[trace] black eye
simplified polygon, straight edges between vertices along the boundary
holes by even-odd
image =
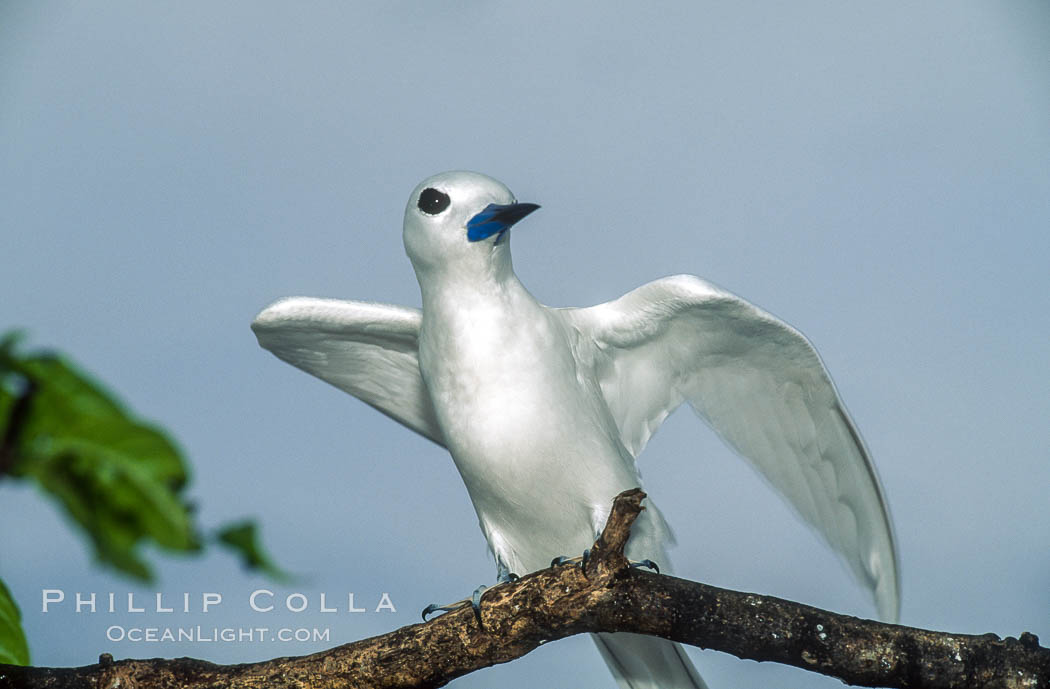
[[[436,215],[447,209],[450,204],[450,198],[447,194],[432,188],[426,188],[420,193],[418,204],[418,208],[425,213],[432,215]]]

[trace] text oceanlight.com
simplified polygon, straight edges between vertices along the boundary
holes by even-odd
[[[175,627],[126,627],[112,624],[106,631],[106,638],[111,642],[215,642],[224,643],[297,642],[327,642],[331,639],[329,629],[285,628],[272,629],[265,627],[222,628],[201,626]]]

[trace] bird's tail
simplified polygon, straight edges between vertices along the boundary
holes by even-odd
[[[681,646],[677,643],[660,638],[629,633],[603,633],[591,635],[621,689],[708,689]]]

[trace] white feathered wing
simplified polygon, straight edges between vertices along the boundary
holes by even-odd
[[[252,326],[260,345],[281,359],[351,394],[443,447],[443,436],[419,370],[418,357],[418,336],[422,314],[418,309],[377,303],[302,297],[290,297],[278,301],[264,309],[253,321]]]
[[[626,447],[637,456],[660,423],[685,400],[739,454],[754,465],[844,560],[860,582],[872,590],[880,617],[896,622],[899,609],[899,584],[896,551],[889,514],[875,470],[865,447],[815,349],[801,333],[756,306],[697,277],[681,275],[651,282],[611,302],[588,308],[559,310],[578,333],[579,358],[593,368]]]

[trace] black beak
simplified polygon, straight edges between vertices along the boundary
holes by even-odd
[[[500,235],[516,223],[540,207],[537,203],[514,203],[505,205],[490,204],[467,222],[468,237],[469,241],[479,241],[495,234]]]

